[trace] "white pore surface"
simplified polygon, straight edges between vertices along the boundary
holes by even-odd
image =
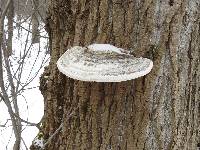
[[[121,49],[122,51],[122,49],[109,44],[91,44],[93,45],[89,45],[88,48],[89,49],[93,51],[100,51],[111,52],[122,53]]]
[[[136,58],[131,55],[123,53],[119,53],[115,51],[114,46],[110,45],[109,44],[107,49],[106,46],[108,44],[104,44],[103,43],[102,48],[108,50],[111,46],[111,50],[106,51],[98,50],[100,51],[97,50],[101,48],[101,45],[92,44],[92,49],[90,49],[91,45],[87,47],[82,47],[76,46],[66,51],[60,58],[57,63],[57,66],[60,71],[67,76],[78,80],[86,81],[105,82],[119,82],[134,79],[145,75],[149,73],[151,70],[153,66],[153,62],[151,60],[144,58]]]

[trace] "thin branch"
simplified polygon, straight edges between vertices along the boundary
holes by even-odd
[[[17,24],[15,25],[18,25],[18,26],[26,31],[30,32],[31,34],[32,32],[32,31],[28,29],[27,29],[21,25],[20,25],[21,24],[16,22],[16,21],[13,22]],[[48,37],[46,36],[38,35],[43,38],[48,39]],[[40,31],[40,33],[41,33],[41,32]]]
[[[14,114],[15,116],[16,117],[22,121],[20,122],[23,122],[31,126],[36,126],[39,130],[40,128],[40,122],[38,123],[33,123],[25,120],[19,117],[18,115]]]
[[[10,119],[7,119],[5,123],[2,125],[0,125],[0,127],[6,127],[6,125]]]
[[[22,141],[26,149],[27,150],[28,150],[28,148],[23,138],[22,137]]]
[[[63,121],[62,121],[59,127],[58,126],[58,130],[57,128],[56,131],[50,136],[46,142],[47,143],[43,143],[45,144],[41,147],[41,150],[45,148],[51,141],[55,136],[55,134],[56,136],[63,127]],[[73,111],[68,115],[67,114],[66,120],[69,120],[71,117],[75,112],[75,110]]]
[[[59,132],[62,128],[63,127],[63,123],[61,123],[59,127],[49,138],[46,142],[41,148],[42,149],[44,149],[51,141],[56,134],[59,133]]]
[[[11,88],[11,95],[14,108],[14,114],[16,113],[19,117],[19,109],[17,101],[16,86],[15,88],[14,82],[12,77],[11,68],[10,70],[10,65],[7,52],[8,52],[6,45],[4,41],[5,40],[5,36],[3,36],[2,47],[3,47],[3,51],[5,66],[7,73],[8,80],[10,84]],[[16,131],[17,135],[15,145],[17,145],[17,147],[19,147],[21,139],[21,129],[22,129],[21,125],[21,121],[19,119],[15,118],[14,119],[13,121],[15,121],[17,126],[17,130]]]

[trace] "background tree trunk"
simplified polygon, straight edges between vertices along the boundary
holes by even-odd
[[[10,3],[7,15],[8,21],[8,35],[7,44],[7,48],[8,52],[7,53],[8,56],[6,57],[11,56],[12,52],[12,43],[13,31],[13,27],[14,13],[14,4],[13,0],[11,0],[11,3]]]
[[[172,150],[195,150],[200,138],[199,124],[200,126],[200,92],[199,94],[200,72],[200,4],[199,0],[169,0],[164,1],[156,0],[80,0],[57,0],[50,0],[49,5],[46,28],[50,35],[51,47],[51,58],[50,65],[46,68],[41,80],[41,84],[40,88],[44,97],[45,109],[42,132],[44,133],[44,138],[47,139],[53,134],[63,120],[63,128],[52,140],[45,149],[52,150],[60,150],[64,149],[71,150],[136,150],[155,150],[159,149]],[[118,83],[102,83],[84,82],[75,80],[68,78],[58,71],[56,66],[56,62],[61,55],[70,47],[76,45],[87,45],[91,43],[110,43],[119,47],[131,50],[134,55],[139,56],[147,57],[153,60],[154,64],[153,70],[146,76],[130,81]]]
[[[40,39],[39,24],[39,12],[38,14],[39,10],[39,0],[32,0],[33,11],[32,20],[32,42],[33,44],[38,43],[39,43]]]

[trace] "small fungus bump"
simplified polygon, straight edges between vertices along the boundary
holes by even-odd
[[[118,82],[130,80],[143,76],[149,73],[153,67],[153,63],[150,59],[139,57],[141,58],[137,58],[129,54],[128,50],[121,49],[109,44],[93,44],[86,47],[75,46],[68,50],[61,56],[57,62],[57,66],[60,72],[71,78],[83,81],[106,82]]]

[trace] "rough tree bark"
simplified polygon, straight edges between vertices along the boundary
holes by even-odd
[[[159,150],[163,149],[168,150],[196,150],[200,137],[199,124],[200,126],[200,95],[199,91],[200,73],[200,0],[168,0],[164,1],[156,0],[56,0],[50,0],[49,5],[47,21],[47,30],[50,36],[51,50],[51,60],[42,77],[40,89],[44,97],[45,111],[42,130],[45,139],[47,140],[63,122],[63,126],[59,133],[55,135],[46,147],[49,150],[112,150]],[[146,76],[130,81],[118,83],[102,83],[84,82],[75,80],[68,78],[58,71],[56,66],[56,62],[61,55],[70,47],[76,45],[87,45],[94,42],[99,43],[110,43],[116,46],[131,50],[134,55],[139,56],[147,57],[153,60],[154,64],[153,70]]]

